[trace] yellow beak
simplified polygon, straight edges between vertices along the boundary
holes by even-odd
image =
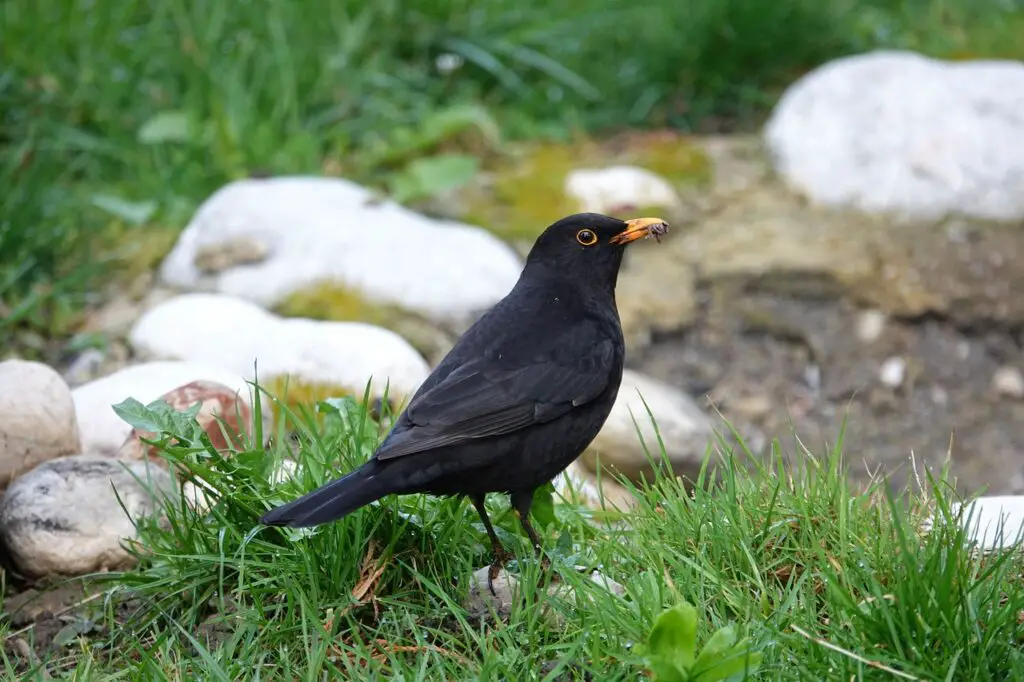
[[[622,232],[610,239],[610,243],[617,244],[626,244],[642,238],[655,237],[656,239],[667,233],[669,226],[664,220],[654,217],[646,217],[642,218],[637,218],[625,221],[627,228]]]

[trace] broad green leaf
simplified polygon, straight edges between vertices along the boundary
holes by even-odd
[[[191,444],[198,440],[201,429],[195,419],[202,405],[199,400],[186,410],[177,411],[165,401],[158,399],[147,405],[143,405],[135,398],[129,398],[111,407],[126,423],[137,429],[157,433],[167,433]]]
[[[90,199],[90,204],[128,223],[135,225],[141,225],[148,221],[155,213],[158,207],[157,203],[153,201],[132,202],[112,195],[102,194],[95,194]]]
[[[124,421],[134,428],[144,431],[158,432],[162,430],[162,421],[154,411],[134,398],[128,398],[120,403],[112,406],[116,414]]]
[[[555,549],[556,552],[562,555],[566,555],[573,550],[573,541],[571,532],[567,529],[565,529],[560,534],[556,542]]]
[[[737,637],[734,627],[730,625],[722,628],[715,632],[701,650],[691,670],[692,674],[697,675],[701,671],[714,665],[724,656],[728,654],[737,641]]]
[[[94,624],[87,620],[76,619],[63,626],[54,636],[52,641],[55,646],[62,647],[71,644],[81,635],[90,633],[94,628]]]
[[[653,678],[655,682],[688,682],[689,678],[686,672],[678,667],[672,660],[658,656],[654,656],[647,659],[648,667],[653,674]]]
[[[549,482],[534,492],[531,514],[538,522],[542,528],[546,528],[550,525],[556,523],[556,519],[554,507],[553,485]]]
[[[735,647],[721,657],[712,666],[699,673],[695,671],[691,674],[691,679],[697,682],[727,682],[738,681],[746,679],[758,670],[762,659],[762,653],[750,651],[745,647]]]
[[[648,648],[652,655],[672,660],[683,670],[689,670],[694,661],[696,645],[697,611],[690,603],[683,602],[662,612],[655,621],[648,638]]]
[[[193,132],[188,113],[183,111],[169,110],[157,113],[141,125],[137,134],[137,140],[142,144],[157,144],[169,142],[186,142],[193,138]]]

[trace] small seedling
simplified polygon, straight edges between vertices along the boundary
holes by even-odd
[[[698,655],[696,647],[697,641],[697,611],[691,604],[684,602],[662,612],[656,620],[648,637],[646,652],[646,662],[656,682],[730,682],[748,679],[760,667],[761,653],[750,650],[748,638],[738,639],[734,626],[723,627],[713,634]]]

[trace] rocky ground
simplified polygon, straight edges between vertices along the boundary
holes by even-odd
[[[798,451],[793,432],[814,452],[835,441],[846,418],[844,448],[854,464],[863,460],[862,476],[881,469],[904,481],[911,457],[937,465],[950,453],[962,491],[1020,492],[1024,485],[1024,306],[1017,292],[1024,290],[1024,229],[961,219],[909,223],[810,207],[772,178],[754,139],[730,138],[707,142],[725,183],[691,204],[701,207],[690,230],[668,247],[674,260],[692,272],[683,291],[675,291],[688,319],[678,328],[655,331],[648,345],[633,352],[634,367],[670,381],[752,434],[758,445],[767,438],[781,437],[789,452]],[[660,273],[652,268],[647,286],[655,287]],[[655,254],[633,253],[632,258],[655,258]]]

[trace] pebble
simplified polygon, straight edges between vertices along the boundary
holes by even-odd
[[[567,174],[564,184],[565,193],[576,201],[579,212],[594,212],[615,215],[640,208],[651,209],[659,208],[669,210],[678,209],[682,203],[672,184],[654,172],[635,166],[619,165],[596,169],[576,169]]]
[[[900,387],[904,382],[906,374],[906,361],[900,357],[891,357],[883,362],[879,371],[879,378],[882,384],[893,389]]]
[[[18,476],[43,462],[79,451],[81,446],[75,407],[69,387],[59,373],[45,364],[17,359],[0,361],[0,491]]]
[[[469,592],[464,606],[472,618],[486,618],[493,615],[502,621],[507,620],[519,597],[520,578],[502,569],[493,581],[494,593],[491,592],[488,583],[489,565],[475,571],[471,577]],[[592,570],[588,577],[597,586],[620,598],[625,596],[625,587],[597,570]],[[549,585],[547,593],[551,597],[559,597],[570,600],[578,606],[579,594],[573,592],[571,587],[562,580]],[[546,604],[542,609],[542,614],[551,629],[561,629],[565,627],[565,617],[561,611]]]
[[[885,328],[887,321],[887,316],[883,311],[875,309],[862,311],[858,316],[857,321],[857,334],[858,338],[861,342],[869,344],[878,340],[881,336]]]
[[[992,385],[997,394],[1001,396],[1017,400],[1024,399],[1024,374],[1016,367],[1007,365],[999,368],[995,371],[992,380]]]

